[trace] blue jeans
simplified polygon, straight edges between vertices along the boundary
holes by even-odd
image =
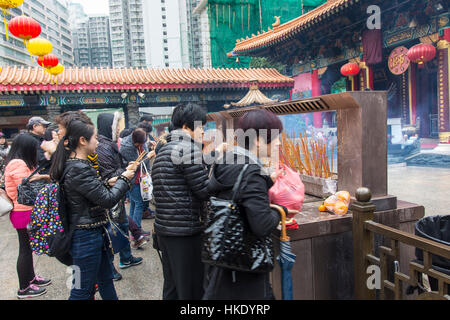
[[[144,207],[144,202],[141,195],[140,186],[139,184],[134,184],[130,192],[129,191],[130,197],[130,211],[129,215],[137,225],[140,229],[141,227],[142,215],[143,215]]]
[[[113,271],[110,261],[111,251],[105,249],[104,232],[103,228],[75,230],[72,239],[72,243],[71,254],[73,258],[73,267],[74,265],[73,280],[74,286],[71,291],[69,300],[89,300],[95,292],[95,284],[98,284],[99,292],[103,300],[118,300],[113,281]]]
[[[127,246],[119,252],[120,260],[120,262],[124,263],[125,262],[129,262],[131,259],[132,255],[131,250],[131,246],[129,245]],[[117,224],[119,228],[123,231],[124,234],[128,235],[129,231],[129,229],[128,216],[125,223]],[[114,256],[111,255],[111,261],[113,264],[114,258]]]

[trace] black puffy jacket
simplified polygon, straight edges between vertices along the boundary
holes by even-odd
[[[121,177],[112,188],[107,187],[100,179],[95,170],[88,161],[76,159],[69,159],[66,163],[63,182],[65,199],[66,199],[66,211],[69,218],[70,225],[74,225],[76,229],[99,227],[107,223],[107,210],[115,206],[125,195],[130,188],[131,184],[126,178]]]
[[[158,235],[167,236],[190,236],[198,234],[202,232],[204,228],[204,217],[206,213],[205,201],[209,199],[207,191],[208,183],[208,173],[202,161],[202,151],[194,142],[191,137],[181,130],[175,130],[166,137],[167,143],[161,147],[155,160],[152,169],[153,191],[156,210],[155,231]]]

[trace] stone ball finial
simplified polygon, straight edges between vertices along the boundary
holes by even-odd
[[[356,200],[359,202],[370,202],[372,195],[370,189],[369,189],[365,187],[360,187],[362,188],[358,188],[356,192]]]

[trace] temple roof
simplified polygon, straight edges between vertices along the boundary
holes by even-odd
[[[326,3],[299,17],[278,26],[273,27],[273,29],[269,28],[269,30],[257,35],[254,35],[250,38],[237,40],[235,48],[228,54],[229,56],[242,55],[246,55],[253,51],[271,46],[287,39],[299,32],[307,29],[329,16],[338,12],[360,1],[361,0],[328,0]]]
[[[74,90],[89,91],[140,90],[145,91],[165,91],[189,89],[195,90],[250,87],[250,80],[257,80],[260,87],[270,88],[275,87],[293,87],[294,80],[281,74],[275,69],[152,69],[148,68],[134,69],[108,69],[86,68],[69,68],[57,77],[57,85],[52,80],[49,74],[39,67],[27,67],[9,66],[1,69],[0,74],[0,94],[20,92],[47,91],[70,91]]]

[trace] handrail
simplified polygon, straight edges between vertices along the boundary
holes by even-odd
[[[375,233],[382,235],[390,239],[399,241],[407,245],[413,246],[444,258],[450,259],[450,246],[449,246],[421,237],[396,229],[369,220],[364,222],[364,227],[368,230]]]

